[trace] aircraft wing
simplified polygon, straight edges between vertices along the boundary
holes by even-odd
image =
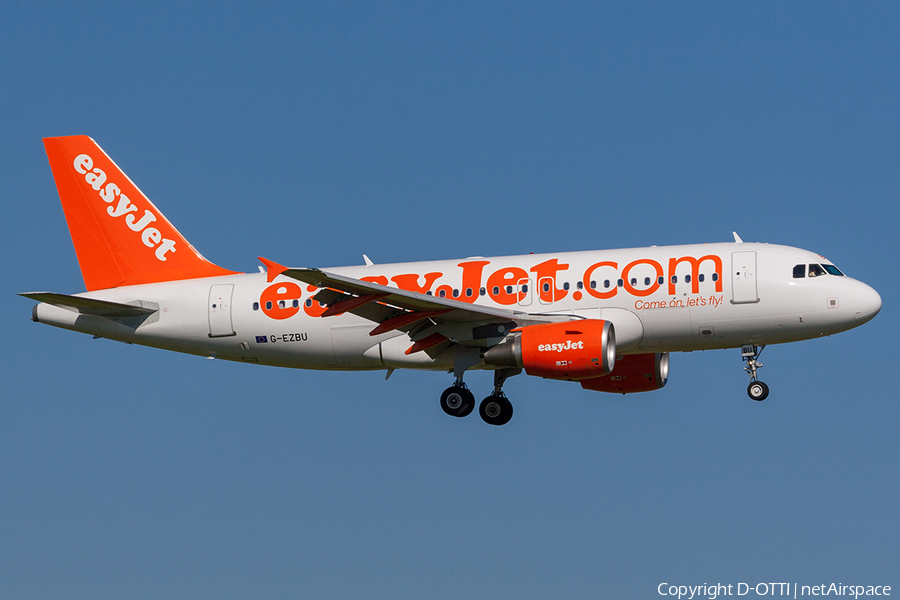
[[[312,268],[288,268],[260,258],[268,268],[270,282],[279,274],[321,288],[312,299],[328,306],[322,317],[334,316],[348,312],[372,321],[375,325],[370,335],[377,335],[394,330],[409,332],[414,343],[409,353],[429,348],[448,340],[471,346],[492,346],[499,342],[510,330],[521,326],[577,319],[577,315],[557,315],[528,313],[521,311],[477,305],[450,298],[442,298],[382,285]]]

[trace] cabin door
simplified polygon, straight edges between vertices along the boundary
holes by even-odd
[[[210,330],[209,337],[224,337],[236,335],[233,329],[232,320],[232,296],[234,284],[217,284],[210,287],[208,303],[209,326]]]
[[[755,303],[759,301],[757,286],[757,271],[756,267],[757,255],[755,251],[732,252],[732,304],[736,304]]]

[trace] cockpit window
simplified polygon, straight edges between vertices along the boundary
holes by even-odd
[[[845,276],[836,266],[828,264],[823,264],[822,266],[830,275]]]
[[[806,271],[806,264],[797,264],[793,269],[793,278],[804,278]]]
[[[809,271],[808,275],[810,278],[815,277],[826,275],[826,271],[820,265],[816,264],[809,264]]]

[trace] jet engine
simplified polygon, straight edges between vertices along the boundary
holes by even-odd
[[[615,367],[609,375],[579,381],[584,389],[613,393],[629,393],[650,391],[662,388],[667,383],[669,364],[669,353],[664,353],[628,355],[617,358]]]
[[[616,349],[614,328],[611,322],[603,320],[587,319],[581,320],[528,326],[514,330],[512,339],[491,348],[484,353],[484,360],[487,365],[505,367],[522,368],[530,375],[563,380],[580,380],[601,377],[610,373],[616,363]]]

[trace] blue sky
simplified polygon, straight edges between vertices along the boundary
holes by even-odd
[[[135,9],[116,3],[27,2],[6,6],[0,25],[0,154],[6,198],[0,229],[6,349],[0,369],[0,595],[12,598],[538,598],[655,597],[658,583],[834,582],[900,586],[897,360],[896,268],[900,143],[900,10],[895,3],[803,3],[441,4],[150,3]],[[670,383],[658,392],[625,397],[585,392],[577,385],[516,376],[505,386],[517,412],[505,428],[443,415],[437,398],[452,378],[442,373],[327,373],[251,367],[125,345],[33,324],[24,291],[82,292],[82,282],[40,138],[72,133],[91,135],[205,256],[226,268],[255,271],[257,255],[299,267],[361,264],[363,252],[378,262],[722,241],[736,229],[745,240],[787,244],[819,252],[881,293],[885,307],[873,323],[835,337],[766,349],[761,376],[773,390],[765,404],[751,402],[738,350],[672,355]],[[479,398],[491,387],[488,373],[466,377]]]

